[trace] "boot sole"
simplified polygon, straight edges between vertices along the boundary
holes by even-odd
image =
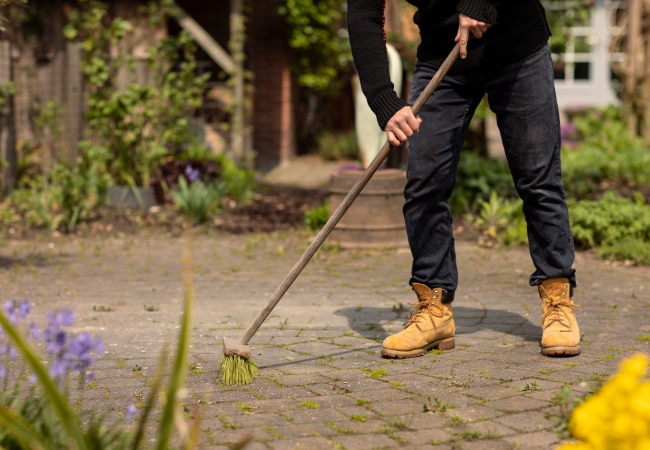
[[[455,339],[452,337],[430,343],[426,347],[408,351],[395,350],[383,348],[381,353],[382,357],[398,359],[412,358],[422,356],[426,354],[428,350],[432,349],[441,350],[450,350],[455,348]]]
[[[575,356],[581,353],[580,345],[573,347],[550,347],[541,349],[541,354],[545,356],[557,357],[570,356]]]

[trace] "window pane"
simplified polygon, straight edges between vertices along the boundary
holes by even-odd
[[[575,64],[574,75],[574,79],[579,80],[590,80],[590,63],[586,62],[579,62]]]

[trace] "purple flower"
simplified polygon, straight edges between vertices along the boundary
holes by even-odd
[[[93,340],[89,333],[85,332],[75,335],[69,335],[61,327],[73,325],[74,314],[71,310],[67,309],[49,313],[47,317],[48,322],[43,334],[46,345],[47,354],[53,355],[54,358],[50,365],[50,376],[55,379],[59,379],[71,372],[77,372],[88,377],[87,370],[94,361],[92,354],[102,355],[104,351],[103,344],[98,340]]]
[[[28,315],[31,310],[31,306],[29,302],[26,300],[24,300],[20,303],[19,308],[19,316],[23,318],[23,319]]]
[[[198,169],[194,169],[191,164],[190,166],[189,163],[185,168],[184,172],[189,181],[192,182],[196,181],[200,176],[200,172]]]
[[[563,137],[573,137],[577,131],[577,128],[575,124],[571,123],[565,123],[561,128],[561,133]]]
[[[6,313],[11,324],[15,326],[16,325],[23,320],[24,320],[31,310],[31,306],[27,300],[23,300],[23,301],[19,303],[14,300],[9,300],[5,302],[4,309]]]
[[[347,164],[337,169],[337,172],[350,171],[355,170],[359,170],[361,171],[365,168],[361,165],[352,163],[351,164]]]
[[[41,338],[41,334],[40,331],[37,326],[33,323],[31,323],[29,328],[33,339],[38,340]]]
[[[59,328],[62,326],[71,326],[74,321],[74,312],[70,309],[63,309],[61,310],[57,310],[53,312],[48,313],[47,317],[48,325],[54,327]]]
[[[62,357],[61,359],[57,358],[50,364],[49,371],[49,375],[54,379],[58,379],[63,378],[67,374],[68,370],[68,366],[65,360]]]
[[[60,330],[50,330],[50,333],[46,328],[46,351],[50,354],[56,354],[62,351],[65,347],[67,340],[67,335],[64,331]]]
[[[71,310],[67,309],[68,310],[58,310],[47,314],[47,325],[44,331],[44,340],[45,338],[47,352],[51,354],[56,354],[65,346],[67,339],[66,333],[61,328],[64,326],[69,326],[73,324],[74,314]]]
[[[126,409],[124,418],[125,422],[130,422],[133,418],[135,414],[137,411],[137,407],[133,404],[129,404]]]
[[[100,340],[94,341],[88,332],[83,332],[73,337],[70,341],[69,348],[69,358],[73,361],[74,369],[80,372],[84,372],[94,361],[91,355],[93,353],[100,355],[104,352],[103,345]]]
[[[577,139],[577,135],[578,131],[576,126],[572,123],[568,123],[561,126],[561,141],[563,145],[568,146],[574,148],[578,145]]]
[[[25,319],[31,310],[31,305],[26,299],[19,302],[15,300],[7,300],[4,305],[4,311],[6,314],[9,322],[12,326],[16,326]],[[16,349],[6,341],[4,331],[0,326],[0,357],[5,357],[3,363],[6,362],[7,355],[9,359],[14,360],[18,358],[18,353]],[[7,378],[7,368],[4,364],[0,364],[0,378]]]
[[[101,341],[93,339],[89,333],[72,334],[65,331],[64,327],[73,325],[74,319],[74,312],[69,309],[62,309],[47,313],[47,323],[42,333],[34,323],[29,324],[25,331],[32,339],[43,341],[47,354],[51,355],[49,367],[49,376],[57,381],[72,372],[77,372],[88,379],[92,379],[92,374],[88,374],[88,369],[94,362],[93,356],[104,354],[104,348]],[[25,319],[32,309],[28,301],[17,302],[12,299],[4,303],[4,309],[11,324],[15,326]],[[1,327],[0,330],[0,378],[6,378],[8,369],[3,364],[8,358],[13,359],[18,358],[18,351],[7,342]],[[29,382],[36,382],[36,377],[32,375]]]

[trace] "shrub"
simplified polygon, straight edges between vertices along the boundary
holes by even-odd
[[[633,240],[643,243],[646,247],[650,242],[650,206],[638,195],[634,201],[623,197],[615,191],[607,191],[600,200],[586,201],[570,201],[570,219],[576,245],[593,248],[607,247],[611,248],[618,243]]]
[[[568,196],[579,198],[587,198],[603,190],[602,186],[611,186],[637,188],[650,185],[650,152],[641,139],[630,134],[620,116],[620,110],[612,106],[602,109],[587,109],[573,115],[572,122],[566,126],[571,128],[570,142],[564,141],[562,152],[564,184]]]
[[[519,245],[527,243],[527,228],[522,209],[522,204],[521,200],[515,200],[505,199],[499,196],[496,191],[492,191],[488,200],[478,200],[478,214],[469,216],[471,222],[481,232],[480,243],[487,246],[491,246],[495,244],[512,245]]]
[[[239,204],[248,204],[253,198],[254,190],[257,184],[254,172],[239,167],[231,160],[224,155],[219,155],[215,158],[221,166],[222,170],[220,176],[220,178],[226,187],[226,193]]]
[[[323,204],[311,210],[305,211],[305,218],[304,223],[306,228],[311,231],[320,230],[325,224],[329,218],[329,210],[328,201],[326,200]]]
[[[355,131],[351,131],[346,133],[340,133],[324,132],[318,137],[317,142],[318,153],[324,160],[356,160],[360,157]]]
[[[197,76],[195,55],[196,47],[190,36],[184,32],[161,39],[146,49],[148,56],[146,61],[151,79],[147,82],[137,83],[136,57],[124,51],[126,39],[136,28],[131,22],[120,17],[110,18],[108,4],[98,0],[82,0],[70,13],[70,21],[65,25],[64,34],[67,39],[80,42],[83,49],[82,69],[85,80],[87,134],[82,142],[84,150],[91,153],[90,159],[102,167],[116,185],[148,187],[158,173],[158,167],[164,156],[179,151],[196,140],[189,118],[200,105],[209,73]],[[144,16],[149,20],[139,27],[151,30],[163,25],[174,9],[170,0],[153,0],[145,6]],[[116,84],[120,73],[132,81],[124,88]]]
[[[644,265],[650,265],[650,246],[647,241],[635,238],[626,237],[616,242],[607,242],[598,250],[598,254],[602,259],[618,261],[630,261],[635,264]]]
[[[465,152],[461,156],[457,173],[457,182],[450,201],[453,210],[458,213],[467,212],[475,212],[481,201],[488,201],[493,190],[502,198],[516,198],[516,194],[510,173],[507,164],[501,160],[484,158],[474,153]]]

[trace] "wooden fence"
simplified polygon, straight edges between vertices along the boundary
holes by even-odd
[[[0,40],[0,91],[13,94],[2,96],[7,99],[0,115],[0,156],[3,160],[1,186],[4,192],[14,187],[18,173],[18,157],[27,155],[47,174],[55,161],[74,162],[78,153],[78,146],[83,126],[83,85],[81,67],[81,51],[79,45],[66,40],[62,32],[65,21],[63,10],[57,2],[43,2],[41,27],[37,33],[13,33],[12,40]]]

